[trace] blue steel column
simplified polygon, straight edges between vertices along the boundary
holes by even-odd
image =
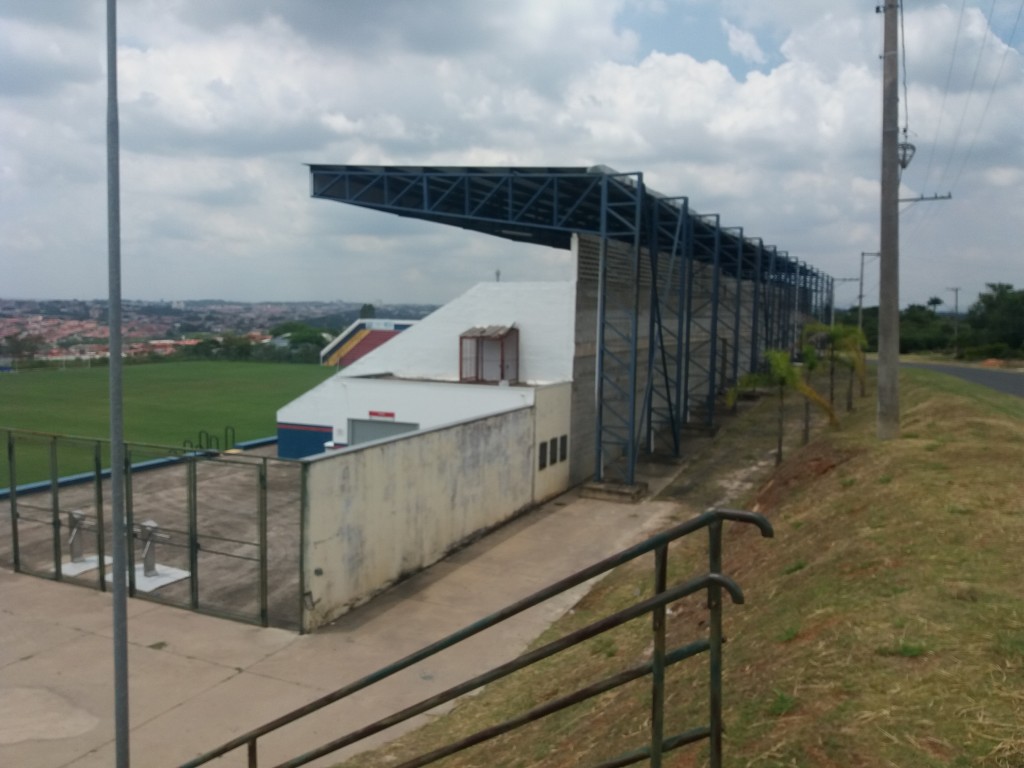
[[[834,297],[835,287],[835,279],[830,276],[828,285],[829,297],[829,304],[830,324],[834,322],[835,310],[835,301]]]
[[[753,284],[750,363],[750,372],[757,372],[759,365],[759,319],[762,275],[763,251],[763,241],[757,239],[756,254]]]
[[[681,445],[681,411],[682,321],[683,297],[682,248],[686,210],[682,205],[671,204],[667,198],[653,205],[648,217],[648,239],[655,247],[651,257],[652,286],[651,341],[649,359],[650,376],[645,392],[645,407],[648,447],[652,450],[656,439],[656,430],[668,426],[671,432],[673,455],[679,456]],[[673,212],[674,221],[669,239],[668,223],[662,220],[662,205]],[[668,251],[667,269],[662,271],[664,251]],[[673,310],[675,315],[675,328],[670,331]],[[660,398],[665,401],[660,410]]]
[[[685,304],[684,309],[685,317],[684,321],[685,327],[685,349],[683,395],[682,408],[684,422],[689,422],[690,406],[690,377],[692,350],[693,300],[693,290],[695,265],[696,261],[693,250],[692,245],[688,252],[689,257],[686,264],[687,275],[685,281]],[[691,232],[693,227],[691,222]]]
[[[597,480],[605,479],[607,458],[606,445],[613,444],[625,461],[625,472],[618,479],[628,484],[634,483],[638,436],[637,432],[638,346],[642,225],[645,188],[641,173],[602,176],[601,242],[599,262],[598,335],[596,396],[598,439],[596,462],[601,473],[594,472]],[[609,322],[609,238],[629,245],[629,274],[632,281],[632,292],[624,303],[631,305],[619,311],[614,307],[612,316],[620,319],[615,323]],[[611,348],[612,341],[622,344],[625,349]],[[612,401],[607,398],[613,389],[616,397]],[[628,408],[628,413],[622,412],[621,408]]]
[[[776,268],[776,246],[771,246],[769,250],[767,267],[763,279],[764,303],[762,310],[765,316],[764,321],[764,334],[762,352],[774,348],[774,288]]]
[[[608,226],[607,210],[608,204],[608,188],[609,180],[607,176],[603,176],[601,182],[601,198],[598,270],[598,295],[596,341],[597,356],[595,378],[595,480],[599,482],[604,479],[603,468],[603,449],[604,441],[603,418],[605,333],[606,293],[606,273]]]
[[[721,260],[721,230],[719,226],[719,216],[716,214],[711,216],[715,221],[714,238],[711,313],[711,327],[708,374],[708,389],[706,397],[707,417],[707,426],[714,426],[714,408],[717,389],[716,373],[717,367],[717,354],[718,320]]]
[[[793,335],[791,338],[791,344],[795,347],[800,344],[800,329],[803,325],[804,309],[806,305],[804,298],[806,291],[804,288],[804,261],[796,261],[796,279],[794,287]]]
[[[825,282],[824,274],[818,270],[814,269],[813,273],[815,277],[815,304],[817,308],[817,318],[820,322],[823,318],[825,313],[825,302],[824,298],[825,294],[824,286]]]
[[[792,311],[794,272],[794,263],[784,251],[783,272],[783,281],[780,299],[779,326],[779,336],[780,348],[788,351],[791,344],[790,337],[792,325]]]
[[[688,205],[688,199],[684,198],[681,203],[679,226],[677,230],[675,247],[678,248],[679,228],[682,228],[682,249],[675,251],[679,254],[678,263],[677,327],[676,332],[677,349],[676,364],[676,384],[675,401],[677,405],[676,430],[681,436],[681,429],[688,419],[684,403],[686,389],[684,355],[689,356],[688,346],[684,347],[684,334],[688,326],[685,320],[688,309],[686,302],[686,289],[689,283],[687,270],[693,259],[693,228]]]
[[[660,217],[660,208],[656,203],[647,213],[645,220],[647,228],[648,256],[651,267],[650,308],[648,327],[648,372],[645,390],[643,412],[646,426],[645,443],[649,452],[654,451],[655,433],[655,384],[657,369],[657,355],[659,351],[664,355],[663,321],[661,312],[660,291],[660,239],[659,235]],[[671,395],[666,391],[666,396],[669,400],[669,410],[672,410]]]
[[[631,486],[635,481],[635,472],[638,451],[636,441],[637,432],[636,425],[637,408],[638,340],[640,297],[641,249],[644,201],[646,193],[642,172],[637,175],[633,222],[634,230],[634,239],[631,251],[633,283],[633,302],[630,325],[629,388],[629,403],[626,483]],[[654,339],[648,339],[649,345]]]
[[[743,257],[744,243],[742,226],[737,231],[737,258],[736,281],[736,305],[734,315],[732,377],[729,385],[736,386],[739,380],[739,362],[742,313],[742,297]]]

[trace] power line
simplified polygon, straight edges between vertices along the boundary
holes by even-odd
[[[979,120],[974,136],[962,161],[953,182],[949,188],[956,186],[969,160],[984,123],[1000,79],[1009,53],[1013,48],[1013,41],[1024,10],[1024,0],[1021,1],[1013,27],[1008,38],[1005,42],[1005,46],[1001,60]]]
[[[924,177],[925,183],[927,185],[930,175],[934,155],[945,114],[945,106],[951,85],[952,77],[958,49],[966,5],[966,0],[963,0],[961,7],[954,39],[954,43],[939,112],[939,117],[935,131],[935,136],[931,144]]]
[[[944,178],[950,167],[963,127],[971,100],[974,93],[977,77],[984,54],[991,29],[991,20],[995,8],[996,0],[992,0],[986,20],[986,28],[979,49],[978,57],[975,64],[964,105],[952,145],[940,178]]]

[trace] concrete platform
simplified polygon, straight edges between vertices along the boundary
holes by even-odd
[[[173,766],[378,668],[664,527],[672,516],[691,514],[668,502],[615,503],[569,494],[514,522],[395,587],[316,634],[303,636],[284,630],[258,628],[137,599],[128,601],[132,765]],[[114,764],[112,637],[110,596],[90,589],[0,570],[0,765],[22,768],[107,768]],[[585,593],[585,585],[424,662],[259,742],[261,765],[269,765],[315,747],[339,734],[339,729],[360,726],[513,657]],[[217,767],[245,765],[244,749],[216,763]],[[424,717],[381,736],[377,744],[425,721]],[[332,765],[345,753],[339,753],[316,764]]]

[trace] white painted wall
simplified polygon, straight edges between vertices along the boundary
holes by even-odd
[[[575,282],[496,282],[479,284],[345,369],[343,375],[350,377],[390,374],[402,378],[459,381],[459,336],[474,326],[516,325],[520,333],[520,381],[524,383],[548,383],[571,380],[575,319]]]
[[[520,410],[319,457],[308,464],[304,510],[304,583],[311,599],[304,612],[303,627],[308,632],[330,621],[404,577],[441,559],[444,555],[478,533],[501,522],[533,504],[535,414],[529,409]]]
[[[534,500],[538,503],[567,490],[570,486],[570,458],[573,445],[571,431],[572,399],[572,382],[537,388],[534,412],[535,422],[534,463]],[[548,445],[548,460],[545,469],[539,469],[539,446],[543,441]],[[568,452],[565,461],[560,461],[560,438],[566,435]],[[551,462],[550,443],[553,438],[556,442],[559,451],[559,460]]]
[[[277,414],[277,422],[332,426],[334,443],[348,444],[348,419],[369,419],[371,411],[393,413],[393,421],[419,424],[422,430],[471,419],[475,419],[532,405],[534,401],[534,388],[522,386],[505,386],[365,378],[354,378],[338,373],[279,410]],[[394,339],[389,344],[414,330],[410,329]]]

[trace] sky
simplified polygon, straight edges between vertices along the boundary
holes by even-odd
[[[835,277],[837,307],[856,305],[861,254],[879,251],[882,17],[872,0],[213,0],[120,0],[118,40],[123,297],[148,300],[324,301],[442,303],[485,280],[570,280],[570,254],[310,198],[307,164],[606,166],[643,175],[662,194],[688,196],[692,210],[711,215]],[[901,206],[901,306],[938,297],[952,310],[956,286],[962,312],[990,282],[1024,286],[1024,0],[905,0],[900,122],[918,151],[902,177],[901,198],[952,194],[952,199]],[[86,299],[107,297],[105,0],[1,0],[0,5],[0,298]],[[877,304],[878,259],[865,261],[864,304]]]

